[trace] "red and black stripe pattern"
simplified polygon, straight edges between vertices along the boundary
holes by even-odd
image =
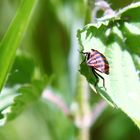
[[[109,64],[105,56],[96,50],[92,49],[91,52],[81,52],[86,55],[85,59],[86,58],[83,62],[86,60],[87,60],[86,62],[89,67],[91,68],[94,75],[96,79],[95,86],[97,85],[99,81],[99,77],[102,78],[103,82],[103,85],[106,90],[105,85],[105,81],[103,77],[98,73],[97,74],[96,70],[102,73],[104,73],[108,75],[109,73]]]
[[[92,49],[92,52],[88,53],[86,53],[87,55],[87,65],[102,73],[104,73],[108,75],[109,73],[109,64],[107,60],[104,55],[99,52],[96,50]]]

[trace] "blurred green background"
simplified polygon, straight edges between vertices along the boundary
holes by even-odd
[[[79,59],[79,51],[78,44],[76,36],[77,29],[83,27],[85,18],[86,7],[83,0],[39,0],[28,29],[20,47],[17,51],[17,56],[13,68],[10,73],[9,79],[7,85],[11,86],[17,83],[22,83],[29,82],[32,78],[32,74],[35,68],[35,75],[40,76],[46,74],[50,80],[48,87],[64,100],[69,107],[74,102],[75,98],[76,83],[76,79],[79,67],[80,60]],[[0,128],[0,140],[32,140],[30,139],[39,140],[76,140],[78,135],[78,129],[75,125],[56,105],[49,101],[41,98],[30,105],[16,118],[13,121],[9,122],[4,126]],[[101,115],[96,121],[90,130],[90,139],[101,140],[140,140],[140,133],[138,129],[126,115],[120,111],[107,106]],[[2,38],[6,31],[20,4],[21,0],[0,0],[0,38]],[[129,0],[110,0],[108,1],[113,9],[117,10],[135,1]],[[100,96],[96,94],[90,94],[90,104],[93,105],[100,100]],[[26,74],[26,77],[22,77],[21,73]],[[30,61],[28,60],[30,57]]]

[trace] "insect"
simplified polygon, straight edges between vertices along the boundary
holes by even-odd
[[[91,52],[81,52],[86,55],[85,59],[82,63],[86,60],[87,65],[90,67],[91,67],[93,73],[96,79],[95,86],[97,85],[99,81],[99,76],[103,81],[103,85],[106,90],[105,85],[105,81],[103,77],[98,73],[95,71],[99,71],[100,72],[108,75],[109,73],[109,64],[106,58],[103,54],[96,50],[92,49],[91,48]]]

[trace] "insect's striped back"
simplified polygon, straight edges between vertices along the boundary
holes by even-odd
[[[107,60],[104,55],[99,52],[96,50],[92,49],[92,51],[93,52],[89,53],[88,61],[87,59],[87,65],[94,68],[96,70],[102,73],[109,74],[109,64]]]

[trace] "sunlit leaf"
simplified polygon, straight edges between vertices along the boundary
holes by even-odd
[[[134,58],[138,57],[137,60],[138,60],[140,53],[140,47],[139,49],[140,43],[140,25],[139,27],[140,21],[140,3],[136,3],[120,11],[114,18],[103,21],[99,21],[94,24],[90,24],[86,26],[81,30],[78,31],[78,40],[82,47],[82,52],[91,52],[91,49],[95,49],[104,54],[109,62],[110,68],[110,74],[108,75],[100,73],[105,79],[105,84],[107,91],[103,86],[103,82],[101,78],[98,84],[98,87],[96,87],[96,91],[102,95],[105,99],[116,106],[122,110],[140,127],[140,110],[139,112],[140,104],[140,86],[139,77],[137,73],[137,69],[139,64]],[[88,82],[90,83],[92,88],[94,89],[93,87],[95,83],[95,78],[91,71],[90,67],[86,65],[81,65],[81,73],[86,77]],[[89,70],[90,72],[90,77],[89,74]]]

